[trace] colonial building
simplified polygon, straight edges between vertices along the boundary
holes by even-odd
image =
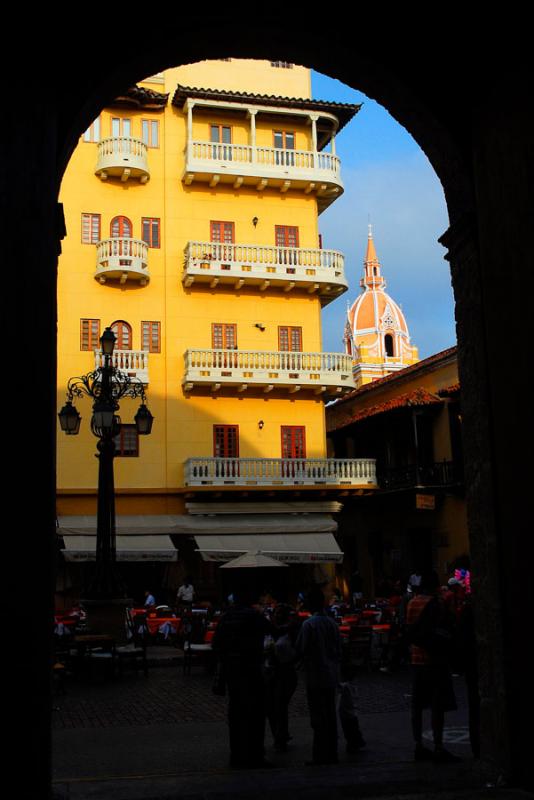
[[[403,580],[415,570],[436,569],[442,581],[446,580],[457,563],[465,561],[469,553],[467,519],[464,495],[460,395],[456,346],[434,355],[400,371],[358,388],[327,408],[327,424],[330,453],[334,457],[357,458],[362,452],[376,459],[378,490],[374,496],[347,500],[339,517],[339,539],[345,552],[344,573],[346,578],[357,565],[364,578],[366,592],[375,595],[384,581]]]
[[[123,92],[92,123],[73,154],[62,185],[67,230],[59,270],[59,337],[58,404],[62,406],[68,378],[99,367],[99,337],[108,325],[116,333],[115,366],[144,382],[155,421],[152,434],[139,441],[133,421],[134,401],[121,402],[121,429],[116,441],[117,550],[134,593],[150,584],[154,592],[173,591],[185,571],[204,592],[215,591],[216,565],[255,549],[288,563],[305,564],[298,581],[311,577],[310,565],[322,564],[328,575],[343,556],[333,536],[340,494],[372,491],[376,482],[373,460],[363,458],[327,459],[324,402],[355,389],[351,354],[321,352],[321,308],[347,290],[343,254],[320,241],[319,216],[343,191],[340,160],[336,153],[336,135],[358,112],[359,106],[311,99],[309,70],[283,62],[222,60],[169,69]],[[84,564],[94,558],[96,487],[95,439],[84,422],[79,437],[58,438],[58,522],[66,559]],[[79,406],[86,421],[91,408]],[[79,581],[72,569],[67,580]]]
[[[366,256],[364,262],[364,274],[360,281],[362,291],[353,304],[347,310],[347,319],[344,335],[345,351],[353,357],[353,370],[355,382],[357,387],[402,369],[418,361],[418,348],[412,345],[405,317],[401,308],[385,291],[386,283],[381,271],[381,265],[376,254],[371,225],[369,231]]]

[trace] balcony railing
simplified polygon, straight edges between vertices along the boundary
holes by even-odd
[[[188,184],[196,180],[208,180],[213,185],[219,182],[233,183],[236,189],[243,184],[254,185],[261,190],[269,186],[278,188],[284,192],[290,189],[300,189],[317,195],[320,212],[344,190],[340,172],[340,160],[334,153],[296,150],[240,144],[211,143],[204,141],[189,141],[186,150],[186,162],[184,181]]]
[[[394,468],[380,469],[379,474],[380,487],[382,491],[422,487],[441,487],[459,485],[463,480],[461,465],[452,461],[443,461],[420,466],[408,465]]]
[[[137,377],[145,384],[149,384],[148,371],[148,351],[120,350],[115,349],[111,358],[112,366],[132,377]],[[104,366],[104,356],[101,351],[95,351],[95,369]]]
[[[324,304],[346,290],[348,286],[344,271],[344,255],[338,251],[315,248],[299,248],[258,245],[190,241],[186,247],[183,280],[187,288],[196,282],[207,283],[213,288],[219,284],[240,287],[244,285],[257,287],[262,291],[269,289],[281,289],[287,292],[297,288],[319,294]]]
[[[127,181],[130,177],[139,178],[141,183],[146,183],[150,176],[148,165],[148,147],[143,141],[130,137],[110,137],[99,142],[98,147],[97,162],[94,173],[104,181],[109,177],[120,177],[123,182]]]
[[[376,462],[372,459],[320,459],[230,458],[207,458],[190,458],[185,463],[185,483],[189,486],[220,485],[233,485],[244,486],[257,485],[266,486],[289,485],[344,485],[366,487],[376,484]]]
[[[249,387],[261,387],[266,391],[270,391],[274,388],[288,388],[291,393],[303,389],[311,389],[317,394],[325,393],[339,394],[355,387],[352,369],[352,357],[346,354],[336,353],[311,353],[288,351],[263,351],[203,349],[191,349],[185,352],[185,371],[183,382],[186,392],[196,386],[207,385],[214,389],[219,389],[222,385],[237,386],[242,391]]]
[[[143,287],[149,282],[150,276],[148,270],[148,245],[143,241],[131,238],[122,237],[103,240],[97,243],[97,264],[95,277],[101,284],[109,280],[118,280],[122,285],[129,280],[140,283]]]

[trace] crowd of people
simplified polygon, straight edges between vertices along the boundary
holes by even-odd
[[[212,642],[219,665],[217,676],[218,693],[224,683],[228,696],[230,766],[238,769],[270,766],[265,757],[265,721],[269,722],[276,751],[285,752],[291,739],[288,717],[289,705],[297,684],[298,671],[303,672],[313,737],[311,764],[332,764],[338,761],[338,717],[348,752],[353,754],[366,745],[358,721],[357,704],[358,688],[355,673],[342,675],[342,641],[337,617],[344,600],[335,592],[327,597],[321,587],[317,585],[306,595],[300,595],[296,607],[283,604],[259,604],[251,591],[233,592],[229,609],[220,617]],[[443,735],[445,713],[456,708],[451,672],[463,672],[468,692],[470,734],[473,756],[479,756],[477,675],[471,597],[466,581],[453,577],[445,587],[440,587],[436,574],[413,573],[404,592],[394,588],[387,600],[398,610],[396,633],[388,650],[387,672],[397,667],[404,656],[408,656],[413,670],[412,719],[415,761],[454,762],[459,758],[444,748]],[[423,713],[426,708],[431,710],[433,750],[423,745]],[[356,576],[351,585],[351,600],[355,610],[363,608],[362,582]]]
[[[437,574],[414,571],[406,582],[385,582],[377,589],[383,599],[365,605],[363,578],[357,570],[350,578],[348,597],[343,598],[341,591],[316,584],[307,593],[299,592],[295,605],[278,602],[267,592],[260,597],[252,589],[238,588],[229,595],[223,609],[199,609],[192,580],[187,576],[177,590],[175,608],[157,606],[154,592],[145,590],[142,617],[158,616],[158,609],[166,608],[180,622],[182,634],[191,640],[195,614],[202,625],[210,620],[212,652],[217,663],[215,691],[228,695],[230,765],[235,768],[251,768],[269,765],[265,758],[265,727],[268,720],[276,752],[286,752],[292,737],[289,728],[289,706],[298,682],[299,673],[303,675],[313,737],[310,764],[336,764],[338,757],[338,721],[343,731],[347,752],[355,753],[365,746],[358,718],[358,696],[357,669],[342,656],[347,653],[346,619],[359,628],[366,615],[375,615],[375,623],[387,622],[388,635],[377,667],[383,672],[393,672],[409,661],[413,674],[411,716],[415,761],[454,762],[459,758],[444,748],[444,714],[457,708],[452,674],[463,674],[467,690],[471,750],[476,759],[480,754],[478,676],[470,575],[467,570],[456,570],[445,586],[440,586]],[[423,742],[423,714],[430,709],[433,749]],[[56,634],[68,633],[69,618],[56,619]],[[71,610],[78,620],[85,616],[82,607]],[[166,623],[173,632],[172,619]]]

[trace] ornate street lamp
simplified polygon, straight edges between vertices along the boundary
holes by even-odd
[[[134,418],[138,435],[149,435],[152,429],[153,417],[147,407],[144,385],[139,378],[130,376],[111,365],[116,336],[108,326],[100,339],[104,364],[86,375],[70,378],[68,382],[66,403],[58,414],[61,430],[68,435],[78,435],[81,418],[73,403],[74,398],[90,397],[93,401],[93,412],[91,420],[91,431],[98,439],[97,445],[99,464],[96,550],[96,563],[94,579],[87,592],[87,599],[108,600],[125,596],[125,586],[116,568],[116,540],[113,462],[115,453],[115,438],[120,431],[119,402],[124,397],[141,399],[141,404]]]

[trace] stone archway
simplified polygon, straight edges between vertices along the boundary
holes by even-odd
[[[456,303],[471,539],[480,600],[477,618],[483,679],[482,686],[486,753],[503,769],[528,784],[528,744],[520,735],[530,722],[529,709],[533,693],[527,659],[508,660],[522,640],[522,616],[529,618],[534,607],[531,576],[532,542],[520,534],[530,511],[526,446],[517,453],[527,415],[525,326],[527,314],[519,315],[516,301],[501,291],[504,280],[518,287],[532,258],[530,234],[533,205],[530,187],[533,176],[532,121],[522,106],[528,79],[518,72],[513,86],[507,85],[508,108],[496,106],[499,72],[481,77],[473,62],[460,66],[440,64],[440,54],[412,37],[378,50],[368,42],[358,48],[351,31],[339,29],[326,48],[324,34],[311,23],[266,17],[259,40],[254,24],[211,15],[201,19],[186,12],[180,22],[180,36],[147,31],[143,45],[125,61],[121,52],[111,48],[94,59],[92,34],[71,30],[74,47],[58,38],[56,46],[69,65],[60,69],[37,48],[28,64],[38,70],[42,81],[37,85],[23,69],[11,83],[12,96],[28,98],[6,123],[3,150],[6,207],[4,215],[5,290],[7,330],[18,332],[17,358],[8,353],[10,379],[16,387],[39,386],[31,425],[20,425],[13,466],[6,478],[6,494],[19,510],[20,537],[8,537],[3,555],[11,566],[21,562],[20,538],[28,537],[33,555],[21,592],[21,572],[12,571],[17,583],[8,596],[17,598],[19,611],[34,620],[36,656],[24,663],[18,673],[25,712],[12,726],[12,742],[24,734],[26,758],[31,761],[44,798],[49,780],[49,743],[48,642],[52,603],[51,580],[54,525],[54,454],[55,264],[63,224],[55,202],[62,173],[78,137],[105,102],[134,81],[176,63],[228,56],[280,58],[310,65],[360,89],[379,101],[409,130],[427,154],[444,188],[452,226],[442,239],[449,252]],[[515,331],[513,355],[509,353],[501,331]],[[32,733],[18,723],[34,719]]]

